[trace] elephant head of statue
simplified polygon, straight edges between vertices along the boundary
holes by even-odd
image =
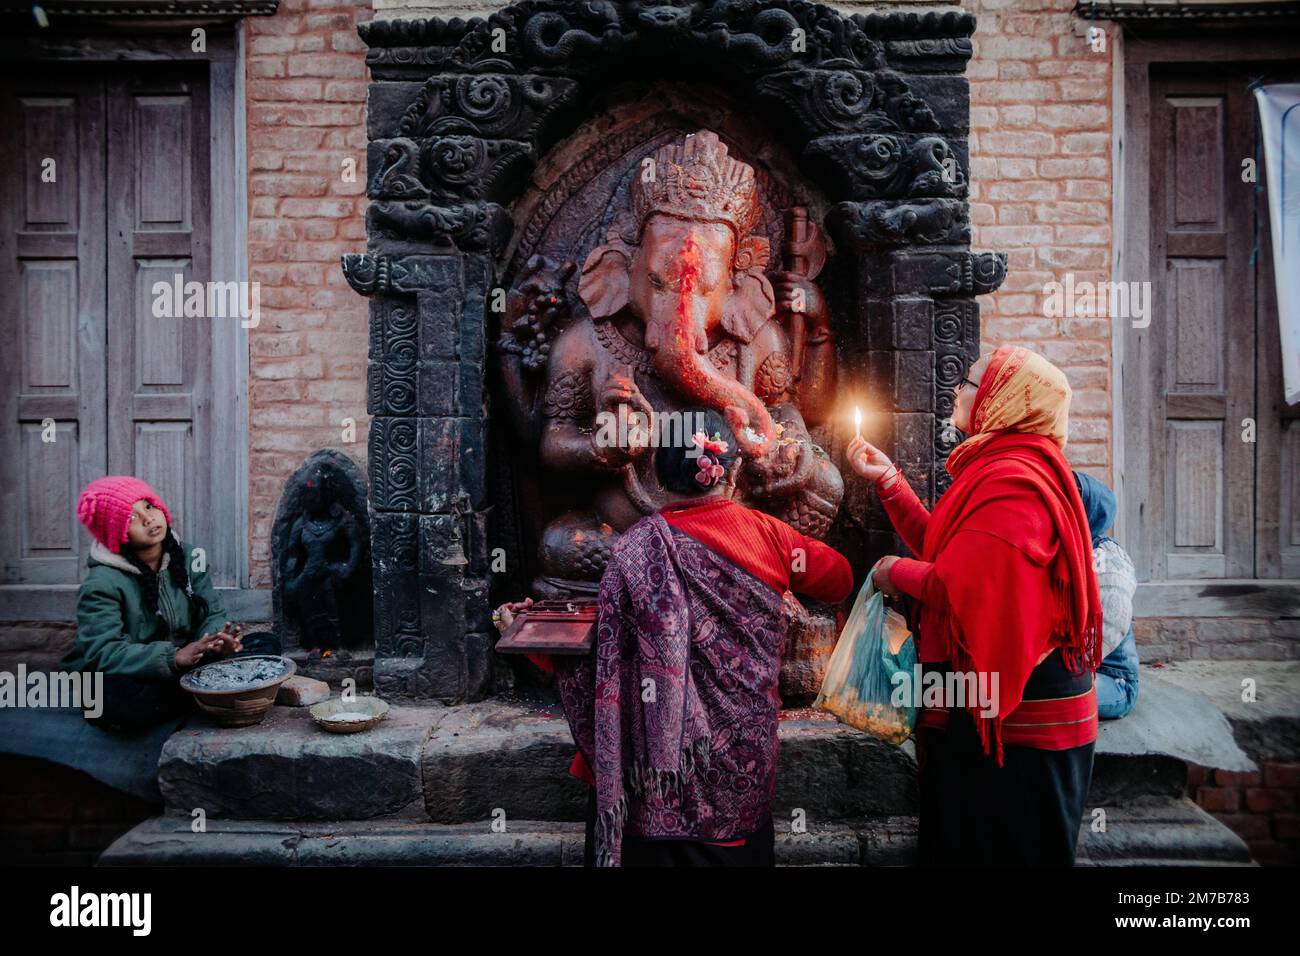
[[[638,169],[632,184],[630,208],[621,211],[603,244],[592,250],[584,263],[577,291],[595,322],[606,321],[626,308],[643,324],[645,345],[658,376],[686,402],[714,408],[725,415],[745,456],[759,458],[770,449],[775,438],[774,422],[762,400],[742,383],[720,372],[707,357],[711,341],[720,333],[746,344],[775,313],[774,291],[764,273],[770,253],[767,238],[753,234],[760,217],[753,167],[729,157],[727,148],[712,131],[700,131],[663,145]]]

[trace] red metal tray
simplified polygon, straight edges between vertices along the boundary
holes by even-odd
[[[518,615],[496,645],[497,653],[543,653],[561,655],[583,655],[592,651],[595,639],[596,601],[589,599],[567,601],[551,600],[538,602]]]

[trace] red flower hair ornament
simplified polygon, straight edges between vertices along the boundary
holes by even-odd
[[[698,461],[699,469],[695,476],[695,481],[703,487],[709,487],[721,480],[726,473],[725,469],[713,455],[726,454],[729,445],[716,433],[712,438],[707,437],[704,432],[697,432],[692,435],[693,445],[701,450]]]

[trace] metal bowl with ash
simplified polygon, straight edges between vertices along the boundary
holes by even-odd
[[[311,707],[309,712],[317,725],[329,732],[336,733],[355,733],[371,728],[385,719],[389,711],[389,704],[381,699],[373,696],[362,696],[347,700],[341,698],[322,702]]]
[[[180,682],[182,688],[193,694],[200,708],[222,726],[248,726],[259,723],[270,710],[280,686],[296,673],[296,666],[290,658],[274,655],[251,655],[243,657],[232,658],[204,665],[183,675]]]

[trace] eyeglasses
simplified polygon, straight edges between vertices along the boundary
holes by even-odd
[[[977,390],[979,387],[979,383],[971,380],[967,377],[963,377],[958,384],[958,388],[968,385]]]

